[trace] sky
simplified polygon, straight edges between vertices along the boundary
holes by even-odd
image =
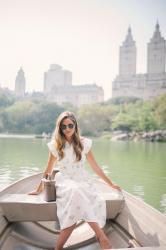
[[[136,42],[137,50],[137,73],[146,73],[147,44],[153,34],[157,20],[158,20],[162,36],[166,39],[166,0],[0,0],[0,86],[4,88],[14,89],[15,78],[20,67],[24,69],[26,80],[26,92],[43,91],[44,72],[48,70],[51,64],[55,63],[72,72],[73,76],[73,85],[95,83],[99,86],[103,87],[106,99],[111,97],[111,85],[119,70],[119,47],[125,39],[129,25],[131,26],[133,37]]]

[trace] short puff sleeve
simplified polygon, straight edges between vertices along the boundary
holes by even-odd
[[[83,143],[84,147],[84,151],[86,155],[91,149],[92,145],[92,140],[88,138],[84,138]]]
[[[54,156],[57,158],[58,158],[58,152],[55,147],[55,140],[51,140],[48,144],[47,142],[47,145],[49,149],[49,150],[52,154]]]

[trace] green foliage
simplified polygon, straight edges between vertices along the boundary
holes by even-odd
[[[3,122],[3,130],[6,131],[14,133],[35,133],[39,134],[43,132],[52,132],[55,126],[55,120],[57,117],[64,109],[56,104],[55,103],[41,102],[36,103],[29,100],[21,100],[23,101],[18,101],[16,102],[11,106],[7,108],[1,113],[1,117]]]
[[[35,128],[34,132],[39,134],[43,132],[49,133],[53,131],[55,127],[55,122],[60,113],[64,111],[64,109],[63,108],[58,106],[57,104],[53,103],[43,103],[39,105],[38,109],[35,113]]]
[[[117,97],[109,99],[106,103],[109,104],[113,104],[118,105],[123,104],[134,103],[138,101],[139,100],[141,99],[136,97],[132,97],[120,96],[122,97]]]
[[[79,124],[81,128],[82,133],[86,135],[91,135],[95,136],[99,135],[104,131],[111,131],[111,128],[112,120],[115,115],[117,111],[115,110],[118,108],[108,105],[94,104],[92,105],[86,105],[80,108],[78,112],[78,118]]]
[[[137,119],[135,117],[131,116],[128,114],[122,113],[118,113],[113,122],[113,126],[112,124],[113,129],[117,130],[121,130],[124,131],[129,132],[133,130],[136,130],[137,123]]]
[[[9,106],[13,104],[15,100],[14,96],[11,95],[3,91],[0,91],[0,109],[4,108],[5,107]]]
[[[43,96],[37,93],[32,96],[28,96],[24,99],[15,101],[12,95],[0,92],[0,132],[21,133],[33,133],[40,134],[44,132],[48,133],[52,132],[55,126],[55,121],[58,115],[65,110],[69,110],[75,113],[78,119],[78,123],[82,134],[90,136],[98,136],[102,134],[109,135],[112,130],[120,130],[128,132],[133,131],[152,131],[158,129],[166,129],[166,94],[155,98],[152,100],[144,101],[137,98],[133,98],[123,97],[111,99],[109,101],[98,104],[86,105],[77,108],[68,103],[64,103],[61,107],[56,104],[46,101]]]
[[[158,127],[161,129],[166,129],[166,94],[164,95],[162,95],[156,98],[153,105],[154,114],[158,124]]]
[[[149,100],[149,102],[145,102],[140,108],[137,113],[138,113],[138,130],[141,131],[147,131],[156,130],[157,128],[157,121],[155,119],[154,114],[152,108],[152,104]]]

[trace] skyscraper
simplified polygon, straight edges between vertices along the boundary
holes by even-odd
[[[135,75],[136,73],[136,47],[135,42],[132,35],[131,29],[129,26],[128,33],[125,40],[120,48],[119,65],[119,75]]]
[[[26,83],[23,69],[21,67],[17,74],[15,81],[15,94],[20,97],[24,97],[25,93],[25,85]]]
[[[165,73],[166,54],[166,43],[165,39],[161,36],[160,29],[158,22],[157,22],[153,36],[148,44],[147,57],[147,73],[150,74],[158,74]]]
[[[51,63],[50,68],[47,72],[44,73],[44,93],[48,93],[50,92],[57,87],[64,87],[72,85],[72,72],[71,72],[67,70],[62,69],[62,67],[60,65],[56,64],[52,64]]]

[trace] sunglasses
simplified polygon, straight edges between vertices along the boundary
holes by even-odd
[[[66,130],[68,126],[69,129],[73,129],[74,128],[74,124],[67,124],[69,125],[62,124],[61,127],[62,130]]]

